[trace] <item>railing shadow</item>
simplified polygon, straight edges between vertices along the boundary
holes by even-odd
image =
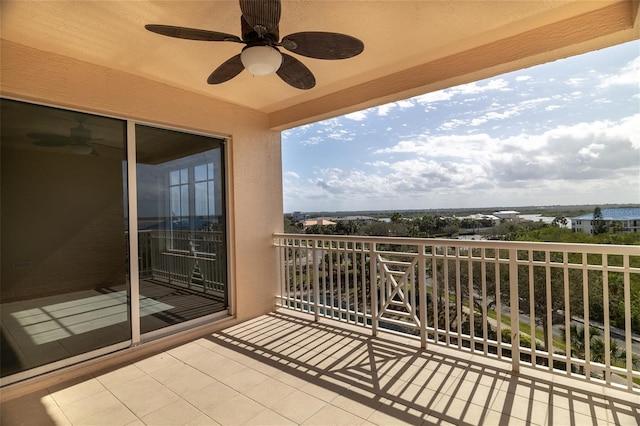
[[[439,424],[446,422],[463,425],[495,424],[500,425],[512,424],[515,418],[527,424],[640,424],[640,395],[624,393],[563,377],[559,380],[550,374],[543,378],[539,372],[512,374],[508,363],[440,347],[424,350],[408,339],[394,336],[372,337],[352,327],[338,326],[279,312],[253,320],[214,334],[208,338],[218,344],[315,385],[336,393],[393,418],[412,424]]]

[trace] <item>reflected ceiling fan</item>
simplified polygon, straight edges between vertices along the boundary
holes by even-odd
[[[302,62],[292,56],[280,51],[279,47],[306,57],[331,60],[352,58],[364,51],[364,44],[359,39],[344,34],[328,32],[301,32],[288,35],[279,40],[279,24],[281,13],[281,0],[239,0],[242,15],[241,20],[242,37],[219,32],[175,26],[152,24],[145,25],[145,29],[158,34],[183,39],[207,41],[222,41],[246,44],[242,52],[229,59],[212,72],[206,81],[210,84],[220,84],[233,78],[245,69],[255,75],[266,75],[275,72],[283,81],[296,88],[306,90],[315,87],[315,76]]]
[[[77,117],[78,126],[70,128],[68,136],[52,133],[28,133],[27,136],[35,140],[34,145],[47,148],[56,148],[65,146],[69,146],[74,153],[85,155],[100,155],[94,145],[100,145],[115,148],[108,145],[99,144],[95,143],[104,139],[93,139],[91,131],[83,125],[85,117]]]

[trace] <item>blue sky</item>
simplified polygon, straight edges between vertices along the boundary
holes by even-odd
[[[542,205],[640,203],[640,42],[636,41],[388,104],[286,131],[282,137],[284,211],[329,211],[384,210]]]

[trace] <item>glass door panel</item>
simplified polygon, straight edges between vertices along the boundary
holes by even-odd
[[[138,125],[136,129],[138,220],[140,303],[141,334],[193,320],[226,310],[228,305],[226,262],[226,228],[224,196],[224,140]]]
[[[131,339],[126,232],[125,223],[126,196],[125,191],[125,121],[9,100],[1,99],[0,143],[1,153],[1,284],[0,291],[1,333],[1,373],[4,377],[120,343]]]

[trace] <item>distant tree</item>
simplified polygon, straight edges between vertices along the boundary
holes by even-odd
[[[554,226],[561,227],[566,227],[568,223],[566,217],[562,216],[556,216],[552,222],[553,227]]]
[[[391,222],[396,223],[401,221],[402,219],[402,214],[398,212],[395,212],[391,215],[390,220],[391,218]]]
[[[608,231],[608,232],[616,234],[621,234],[624,230],[622,223],[619,221],[612,221],[609,226]]]
[[[606,224],[603,219],[602,212],[600,207],[595,207],[593,214],[592,227],[594,235],[599,235],[607,232],[607,228]]]

